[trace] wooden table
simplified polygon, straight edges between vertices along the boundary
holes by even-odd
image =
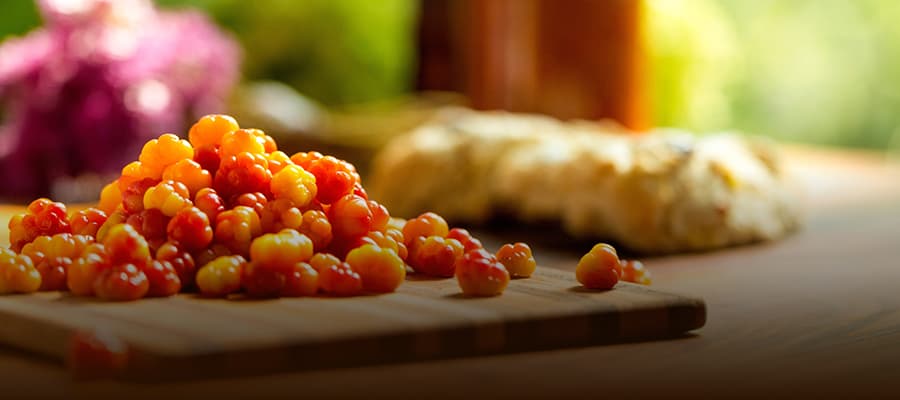
[[[796,396],[857,397],[870,394],[897,395],[900,383],[900,167],[878,154],[789,147],[790,168],[798,176],[806,194],[807,222],[803,230],[783,241],[710,253],[646,259],[657,287],[704,297],[708,305],[708,325],[694,334],[679,339],[441,361],[306,372],[213,381],[191,381],[152,386],[113,382],[73,382],[60,364],[0,346],[0,392],[4,399],[26,394],[110,397],[125,394],[155,399],[173,395],[232,397],[282,394],[296,398],[306,394],[377,397],[558,397],[644,396],[689,397],[779,397]],[[559,268],[573,270],[577,255],[574,251],[548,249],[538,252],[539,263]]]

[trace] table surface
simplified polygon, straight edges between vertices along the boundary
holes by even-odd
[[[0,347],[0,393],[14,397],[21,394],[64,395],[95,398],[127,394],[132,397],[149,398],[214,395],[220,397],[317,394],[376,397],[474,397],[596,397],[604,395],[687,397],[722,395],[745,397],[799,396],[856,397],[866,394],[896,395],[900,383],[900,251],[900,165],[879,154],[797,147],[786,148],[788,167],[802,188],[806,223],[801,231],[781,241],[713,252],[645,259],[657,288],[704,297],[708,306],[708,325],[693,334],[670,340],[426,362],[300,372],[222,380],[180,382],[163,385],[140,385],[120,382],[71,380],[61,364],[6,347]],[[542,265],[573,270],[579,254],[571,249],[549,248],[536,253]]]

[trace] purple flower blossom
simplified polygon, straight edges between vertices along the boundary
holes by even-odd
[[[225,97],[238,79],[240,51],[235,42],[221,32],[202,14],[192,11],[168,12],[156,10],[149,0],[38,0],[45,26],[22,37],[8,40],[0,46],[0,99],[4,108],[0,134],[0,168],[5,174],[4,184],[0,186],[0,198],[24,199],[48,194],[54,180],[89,173],[116,173],[127,161],[135,159],[144,141],[165,132],[183,133],[188,122],[205,113],[221,111]]]

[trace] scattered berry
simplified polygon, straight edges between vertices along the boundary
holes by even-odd
[[[93,289],[96,296],[101,299],[105,300],[122,301],[130,301],[139,299],[145,296],[149,289],[149,282],[143,270],[134,264],[130,263],[124,263],[126,264],[114,265],[109,268],[102,271],[95,280]]]
[[[651,285],[651,276],[649,272],[640,261],[632,260],[623,260],[620,260],[621,271],[620,280],[646,285]]]
[[[514,244],[506,244],[501,247],[496,254],[496,258],[503,264],[512,277],[517,278],[529,278],[536,268],[536,262],[528,245],[524,243],[519,242]]]
[[[457,260],[463,256],[464,252],[464,247],[459,241],[438,236],[429,236],[421,244],[417,246],[415,253],[409,259],[409,263],[416,271],[427,275],[441,277],[454,277]]]
[[[464,247],[465,251],[468,252],[473,250],[482,249],[484,248],[481,242],[477,239],[472,236],[468,230],[461,228],[454,228],[449,230],[447,237],[458,240]]]
[[[483,249],[466,252],[457,262],[455,274],[459,285],[464,294],[471,296],[495,296],[501,294],[505,289],[510,279],[509,273],[496,257]]]
[[[602,243],[594,246],[590,251],[582,257],[577,266],[576,271],[576,277],[578,281],[588,289],[611,289],[615,286],[619,279],[621,266],[618,257],[614,248],[606,244]]]

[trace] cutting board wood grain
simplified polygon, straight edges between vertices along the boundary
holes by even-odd
[[[244,298],[210,299],[190,294],[125,303],[107,302],[56,292],[0,296],[0,342],[66,361],[73,336],[79,333],[102,331],[113,335],[128,345],[128,359],[119,377],[135,380],[157,380],[269,373],[278,371],[329,368],[580,346],[603,343],[673,337],[704,326],[706,315],[705,303],[700,299],[656,291],[647,287],[622,282],[611,291],[587,291],[574,280],[574,273],[539,267],[532,278],[512,280],[503,296],[488,298],[468,298],[462,295],[454,279],[427,279],[411,275],[396,293],[348,298],[322,297],[258,300]],[[0,220],[7,221],[12,214],[24,211],[21,207],[0,206]],[[8,244],[6,229],[1,229],[0,236],[3,245]]]
[[[0,296],[0,342],[65,360],[72,336],[79,332],[105,331],[124,341],[130,350],[122,376],[127,379],[152,380],[186,377],[263,373],[287,370],[325,368],[589,345],[598,343],[672,337],[701,327],[705,322],[705,306],[702,300],[657,291],[624,282],[611,291],[586,291],[576,283],[572,273],[540,267],[532,278],[512,281],[504,295],[490,298],[469,298],[461,295],[454,279],[432,280],[411,277],[396,293],[348,298],[321,297],[259,300],[242,298],[208,299],[189,294],[127,303],[105,302],[58,292]]]

